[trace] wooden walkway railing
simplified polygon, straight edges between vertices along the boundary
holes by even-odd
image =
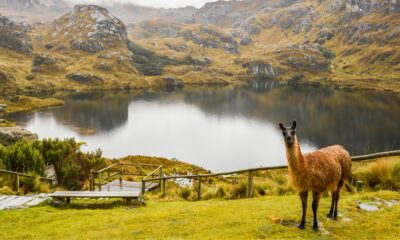
[[[249,199],[253,194],[253,173],[259,171],[265,170],[269,170],[286,169],[288,165],[282,165],[284,166],[263,167],[240,170],[227,172],[207,174],[187,175],[163,176],[152,178],[146,177],[142,179],[142,189],[144,189],[147,181],[160,181],[160,185],[164,195],[166,192],[166,181],[170,179],[186,178],[187,179],[197,179],[198,183],[197,195],[198,193],[197,199],[200,200],[201,198],[201,189],[202,179],[211,177],[224,176],[243,173],[248,173],[247,196]],[[386,157],[391,156],[400,155],[400,149],[395,151],[384,152],[378,153],[351,157],[353,162],[358,162],[372,159],[382,157]],[[143,190],[142,194],[145,192]]]
[[[162,165],[152,164],[125,163],[115,163],[111,165],[99,170],[92,170],[90,178],[90,191],[94,191],[97,184],[99,192],[102,190],[102,185],[112,179],[117,175],[121,184],[122,184],[122,180],[123,176],[134,176],[145,177],[142,179],[147,179],[151,177],[153,178],[156,176],[162,177],[163,171]],[[147,174],[139,173],[128,172],[124,166],[132,166],[136,168],[139,167],[143,170],[143,168],[154,168],[156,169]],[[145,186],[142,185],[142,191],[145,191]],[[150,182],[150,179],[145,181]]]
[[[27,178],[37,177],[33,175],[30,175],[23,173],[11,171],[8,170],[0,169],[0,173],[6,173],[4,174],[14,175],[16,178],[15,188],[17,192],[19,191],[20,181],[20,177],[29,177]],[[48,178],[39,176],[39,180],[43,181],[47,181],[51,186],[54,180],[55,182],[55,179]]]

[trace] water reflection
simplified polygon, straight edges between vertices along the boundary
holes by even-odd
[[[101,148],[107,157],[117,157],[133,154],[151,155],[173,157],[205,167],[214,171],[219,171],[261,166],[286,164],[282,139],[276,126],[279,121],[289,124],[295,118],[298,122],[298,134],[305,151],[334,144],[342,144],[353,154],[359,154],[396,149],[400,148],[400,97],[389,93],[351,92],[315,88],[297,89],[286,86],[280,86],[275,83],[260,83],[246,88],[230,87],[151,92],[82,93],[62,96],[67,103],[62,107],[34,113],[27,113],[10,116],[15,120],[24,124],[29,129],[38,133],[40,137],[74,137],[88,143],[88,149]]]

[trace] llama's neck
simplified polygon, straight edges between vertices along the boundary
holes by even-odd
[[[300,145],[297,138],[295,136],[293,144],[289,147],[286,143],[286,155],[287,157],[289,170],[295,175],[298,175],[299,172],[304,172],[305,166],[304,158],[301,152]]]

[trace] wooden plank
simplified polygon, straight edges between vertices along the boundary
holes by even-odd
[[[52,196],[50,197],[73,198],[138,198],[140,195],[140,191],[123,191],[117,192],[95,191],[57,191],[49,196]]]
[[[122,181],[122,185],[120,184],[120,180],[117,179],[113,181],[106,184],[102,185],[102,191],[121,191],[121,189],[123,189],[127,191],[131,191],[141,190],[142,186],[141,182]],[[145,191],[150,191],[159,186],[159,183],[147,183],[145,187]]]
[[[35,198],[31,201],[24,204],[24,205],[29,206],[34,206],[39,204],[48,199],[50,198],[48,197],[38,197],[36,198]]]

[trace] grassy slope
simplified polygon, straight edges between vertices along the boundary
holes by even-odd
[[[338,221],[327,220],[324,216],[328,210],[330,198],[322,198],[320,206],[320,225],[322,229],[318,232],[311,231],[311,211],[308,212],[307,230],[299,231],[293,224],[299,220],[301,209],[299,200],[297,196],[271,196],[260,198],[229,201],[215,200],[194,202],[182,201],[163,202],[149,201],[147,207],[132,208],[120,205],[115,206],[115,202],[101,206],[91,202],[81,201],[68,207],[63,206],[59,207],[45,206],[26,209],[0,212],[0,239],[9,239],[37,238],[44,239],[82,239],[89,238],[126,239],[130,238],[141,239],[252,239],[273,238],[286,239],[290,238],[329,239],[348,239],[352,238],[363,239],[392,239],[400,234],[399,204],[373,212],[367,212],[356,208],[356,200],[363,200],[367,201],[372,198],[395,199],[400,200],[400,193],[380,192],[349,195],[344,195],[340,204],[340,216]],[[282,222],[289,222],[287,227]]]

